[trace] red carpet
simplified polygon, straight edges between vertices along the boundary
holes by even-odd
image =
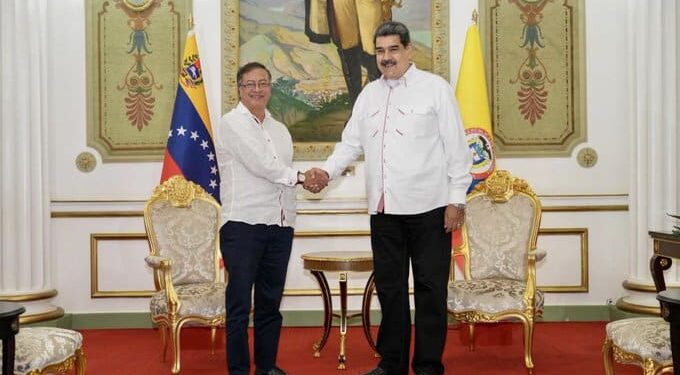
[[[601,350],[604,335],[604,322],[551,322],[536,324],[534,339],[534,375],[563,375],[570,374],[587,375],[604,374]],[[494,326],[481,326],[477,328],[476,349],[473,353],[467,350],[466,340],[467,327],[461,331],[457,326],[450,327],[443,361],[446,367],[446,374],[472,374],[499,375],[526,374],[523,362],[522,333],[520,324],[505,324]],[[123,329],[119,330],[83,330],[84,343],[87,360],[87,373],[96,375],[103,374],[170,374],[170,350],[166,363],[160,363],[160,342],[157,330],[145,329]],[[312,358],[312,345],[320,336],[321,328],[283,328],[279,353],[279,365],[293,375],[316,374],[356,375],[371,369],[378,363],[366,342],[360,327],[349,327],[347,342],[347,370],[337,370],[338,339],[339,335],[337,327],[333,327],[329,340],[320,358]],[[183,329],[182,352],[182,375],[203,375],[226,374],[224,335],[219,335],[215,356],[209,354],[209,330],[195,328]],[[616,375],[641,375],[639,367],[616,365]]]

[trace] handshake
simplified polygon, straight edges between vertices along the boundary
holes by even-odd
[[[312,168],[304,172],[304,179],[302,183],[304,188],[305,189],[313,193],[317,193],[324,189],[328,184],[329,180],[329,176],[327,172],[319,168]]]

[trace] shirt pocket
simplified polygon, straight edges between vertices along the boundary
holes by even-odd
[[[381,109],[376,109],[364,115],[361,119],[361,135],[362,139],[369,140],[377,138],[378,135],[381,130],[382,126],[382,121],[384,116]]]
[[[397,116],[399,120],[396,124],[395,130],[399,135],[421,137],[429,136],[435,133],[437,125],[435,113],[431,107],[420,105],[404,105],[397,107]]]

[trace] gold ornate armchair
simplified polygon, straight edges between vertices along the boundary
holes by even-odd
[[[167,346],[167,337],[169,333],[174,359],[172,369],[173,374],[180,373],[180,331],[185,324],[211,326],[211,339],[214,350],[216,329],[225,323],[225,283],[220,281],[219,262],[219,238],[220,208],[218,203],[199,186],[179,176],[175,176],[156,187],[151,198],[147,201],[144,211],[144,219],[150,246],[150,255],[145,259],[147,264],[154,269],[154,279],[157,292],[152,297],[150,303],[152,321],[158,325],[161,339],[161,358],[164,362]]]
[[[62,374],[74,369],[75,375],[85,375],[86,360],[83,348],[83,336],[78,332],[73,330],[54,327],[27,327],[21,328],[16,337],[16,345],[14,374],[21,375]],[[0,362],[3,356],[0,352]]]
[[[454,250],[454,254],[464,258],[464,279],[450,281],[447,301],[449,313],[459,322],[469,324],[470,338],[470,351],[474,348],[474,323],[490,323],[508,320],[519,320],[523,323],[525,364],[530,374],[533,370],[532,349],[533,328],[537,310],[542,309],[543,295],[536,287],[535,267],[536,259],[536,243],[541,216],[541,204],[534,192],[524,180],[511,176],[508,171],[498,170],[477,186],[467,197],[465,222],[462,229],[462,245]]]

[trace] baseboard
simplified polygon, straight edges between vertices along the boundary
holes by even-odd
[[[153,326],[148,312],[127,312],[125,313],[84,313],[66,314],[58,319],[26,325],[27,326],[53,326],[74,329],[105,329],[128,328],[152,328]],[[622,311],[611,305],[569,305],[567,306],[545,306],[543,316],[539,321],[608,321],[637,316],[645,316],[640,314],[633,314]],[[308,310],[294,311],[282,311],[284,326],[323,326],[323,313],[319,311],[312,311]],[[379,324],[381,315],[379,310],[372,310],[370,316],[372,325]],[[349,320],[349,325],[361,325],[359,316]],[[337,324],[337,319],[334,319],[334,324]]]

